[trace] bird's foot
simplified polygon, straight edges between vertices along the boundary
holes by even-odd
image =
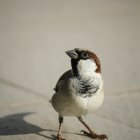
[[[84,130],[81,130],[82,133],[87,136],[93,139],[107,140],[108,140],[108,139],[107,135],[103,134],[100,135],[96,134],[93,132],[92,131],[90,132],[89,133]]]
[[[62,138],[61,139],[61,135],[58,134],[56,138],[56,140],[67,140]]]

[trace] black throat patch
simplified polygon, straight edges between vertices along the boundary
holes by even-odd
[[[97,92],[98,88],[99,90],[99,85],[95,84],[95,83],[93,79],[84,80],[78,77],[76,80],[77,85],[76,83],[74,87],[76,90],[76,94],[84,98],[89,97],[90,97]]]
[[[79,76],[77,66],[80,59],[74,60],[76,59],[71,59],[71,63],[72,69],[74,76]]]

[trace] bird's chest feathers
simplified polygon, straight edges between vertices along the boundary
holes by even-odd
[[[92,95],[96,94],[100,86],[101,76],[101,75],[95,72],[96,68],[96,64],[90,60],[85,60],[87,61],[83,60],[84,61],[80,60],[80,61],[77,66],[78,70],[78,72],[79,76],[73,79],[72,85],[73,85],[75,91],[75,95],[76,94],[84,98],[94,96]]]

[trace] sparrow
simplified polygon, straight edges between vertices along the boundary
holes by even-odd
[[[71,65],[72,69],[65,72],[59,79],[54,89],[55,93],[52,97],[51,101],[52,105],[56,112],[58,112],[59,120],[59,126],[58,133],[56,137],[57,140],[66,140],[61,137],[61,129],[63,121],[64,116],[73,116],[77,117],[80,122],[85,126],[88,131],[82,130],[80,131],[82,132],[87,136],[93,139],[102,139],[100,140],[108,139],[106,134],[102,134],[100,135],[91,130],[91,129],[86,123],[84,120],[84,116],[85,116],[89,113],[94,111],[102,105],[104,98],[104,88],[103,90],[104,85],[101,74],[101,66],[100,61],[96,54],[95,53],[88,50],[78,48],[74,48],[76,49],[66,51],[66,53],[71,59]]]

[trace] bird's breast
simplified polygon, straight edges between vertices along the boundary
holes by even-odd
[[[99,107],[102,103],[103,99],[103,94],[101,85],[97,91],[93,88],[91,87],[94,85],[92,85],[95,81],[93,82],[90,78],[86,84],[82,81],[78,79],[76,79],[72,78],[66,81],[62,81],[65,83],[65,87],[63,83],[61,84],[60,85],[59,91],[53,95],[52,100],[52,104],[54,108],[60,115],[65,116],[79,116],[86,115],[87,113],[92,111]],[[80,81],[77,81],[78,80]]]
[[[71,84],[72,82],[72,89],[75,91],[73,92],[79,96],[84,97],[82,98],[90,97],[97,93],[98,89],[99,89],[100,83],[99,79],[95,78],[73,78]]]

